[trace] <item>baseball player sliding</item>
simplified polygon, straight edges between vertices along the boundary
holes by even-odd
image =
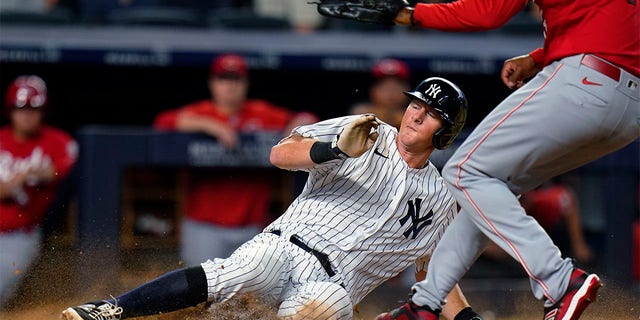
[[[447,226],[457,212],[457,206],[436,169],[428,160],[434,148],[444,149],[452,143],[462,128],[466,117],[467,102],[459,88],[443,78],[430,78],[423,81],[413,92],[404,92],[411,100],[404,114],[399,131],[370,114],[342,117],[296,128],[291,135],[272,148],[270,159],[275,166],[289,170],[304,170],[310,173],[304,189],[283,215],[225,259],[208,260],[199,266],[173,271],[116,298],[88,303],[64,310],[62,318],[67,320],[120,319],[169,312],[209,301],[214,303],[228,300],[238,293],[255,292],[278,307],[278,317],[289,319],[352,319],[354,306],[376,287],[415,263],[418,271],[425,270],[429,257]],[[442,314],[449,319],[472,319],[475,315],[457,286],[450,293]]]

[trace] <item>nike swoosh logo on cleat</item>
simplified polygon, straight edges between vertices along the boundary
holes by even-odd
[[[375,154],[384,158],[387,159],[390,157],[386,156],[379,151],[378,148],[375,148],[374,150],[374,154]]]
[[[589,81],[586,76],[582,79],[582,83],[586,85],[589,85],[602,86],[602,84],[595,82]]]

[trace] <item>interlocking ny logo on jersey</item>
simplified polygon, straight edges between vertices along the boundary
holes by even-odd
[[[429,88],[425,91],[425,93],[435,99],[440,92],[442,91],[441,87],[437,84],[433,83],[435,84],[431,84]]]
[[[409,208],[406,216],[399,220],[401,226],[404,226],[407,221],[411,218],[411,223],[409,227],[403,234],[407,239],[413,233],[410,239],[415,239],[420,231],[424,228],[432,223],[433,214],[433,210],[430,210],[428,214],[423,217],[419,217],[422,199],[416,197],[415,201],[415,205],[413,200],[408,200],[408,206]]]

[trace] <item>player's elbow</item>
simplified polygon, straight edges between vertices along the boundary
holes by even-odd
[[[289,170],[297,170],[310,168],[314,166],[314,164],[310,158],[310,149],[312,145],[316,140],[312,139],[299,137],[296,136],[287,138],[271,148],[270,159],[271,164],[279,168]]]
[[[270,158],[270,163],[275,166],[282,169],[288,169],[287,164],[287,157],[284,151],[279,145],[278,145],[271,147]]]

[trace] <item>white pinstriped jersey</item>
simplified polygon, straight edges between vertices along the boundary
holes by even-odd
[[[267,227],[265,231],[280,230],[286,238],[294,234],[298,236],[310,247],[328,255],[332,265],[350,296],[355,305],[370,292],[386,280],[398,274],[423,256],[430,255],[445,229],[457,212],[456,204],[436,168],[430,162],[422,169],[410,168],[400,155],[396,145],[397,129],[382,122],[378,129],[379,136],[373,147],[360,157],[325,162],[309,170],[309,177],[303,191],[293,202],[284,214]],[[347,116],[296,128],[292,134],[315,138],[321,141],[331,141],[355,116]]]

